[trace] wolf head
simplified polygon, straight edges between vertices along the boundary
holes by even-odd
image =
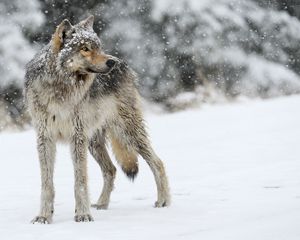
[[[93,29],[94,16],[91,16],[86,19],[73,26],[71,24],[67,19],[64,20],[58,25],[50,43],[53,51],[57,56],[57,62],[59,67],[68,72],[81,74],[98,73],[108,73],[114,66],[117,60],[113,56],[107,55],[103,52],[100,40]]]

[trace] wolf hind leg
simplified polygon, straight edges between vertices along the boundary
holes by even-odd
[[[149,166],[154,176],[157,188],[157,200],[155,203],[155,207],[162,207],[169,206],[171,200],[169,190],[168,178],[167,178],[163,162],[160,159],[156,154],[152,148],[145,129],[143,121],[141,115],[137,112],[132,111],[134,114],[125,114],[120,117],[124,120],[117,125],[113,131],[118,132],[114,135],[118,136],[119,140],[128,148],[142,156]]]
[[[148,164],[154,176],[157,188],[157,200],[155,203],[155,207],[165,207],[170,205],[171,199],[169,191],[169,186],[163,162],[161,160],[156,154],[152,148],[147,138],[146,140],[141,143],[137,144],[137,150],[138,152]]]
[[[105,146],[105,136],[101,134],[99,130],[98,130],[90,140],[89,145],[89,150],[91,154],[99,165],[102,171],[102,172],[104,183],[101,194],[96,204],[93,204],[92,207],[99,209],[107,209],[109,205],[110,197],[112,191],[114,187],[114,181],[116,174],[116,169],[111,160]]]

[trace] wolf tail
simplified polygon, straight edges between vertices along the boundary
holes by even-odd
[[[110,134],[110,138],[113,152],[119,165],[120,165],[123,171],[127,176],[130,180],[134,181],[134,180],[138,173],[138,162],[137,153],[133,150],[130,149],[123,144],[115,137],[111,135]]]

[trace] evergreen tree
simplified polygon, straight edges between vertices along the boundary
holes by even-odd
[[[23,0],[2,0],[0,3],[0,73],[1,77],[0,86],[0,107],[5,109],[0,112],[5,112],[13,119],[19,119],[23,112],[23,101],[22,96],[25,64],[27,63],[34,54],[35,50],[28,40],[26,39],[26,35],[32,34],[43,21],[43,16],[40,11],[38,2],[35,0],[21,1]],[[2,125],[7,123],[1,121]]]

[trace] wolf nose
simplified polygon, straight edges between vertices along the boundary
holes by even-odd
[[[115,64],[117,62],[111,59],[109,59],[108,61],[107,59],[106,65],[110,68],[112,68]]]

